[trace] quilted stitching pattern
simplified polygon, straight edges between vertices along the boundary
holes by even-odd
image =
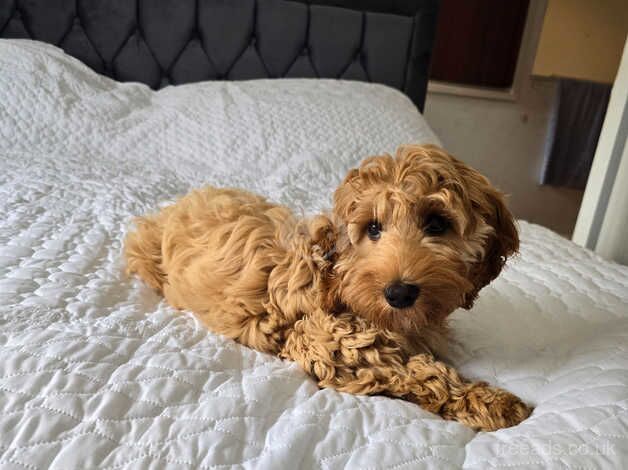
[[[347,9],[324,5],[313,5],[282,0],[112,0],[1,0],[0,5],[0,37],[35,39],[57,45],[98,72],[121,81],[138,81],[155,88],[176,84],[215,79],[236,80],[256,78],[297,77],[341,78],[382,83],[407,92],[421,109],[423,104],[433,29],[434,2],[425,1],[415,7],[417,17]],[[408,78],[417,83],[406,84]]]
[[[205,182],[247,187],[307,212],[329,206],[331,192],[346,170],[365,155],[393,149],[402,141],[437,141],[408,99],[392,89],[373,84],[299,80],[201,84],[153,91],[140,84],[119,84],[97,75],[52,47],[27,41],[0,43],[0,358],[0,467],[9,469],[150,468],[355,468],[622,468],[628,458],[628,268],[606,262],[545,229],[522,222],[522,252],[497,281],[484,290],[473,312],[455,312],[452,321],[458,340],[451,359],[467,375],[505,386],[536,405],[532,418],[515,428],[477,435],[457,423],[446,422],[410,404],[382,397],[357,397],[318,388],[296,367],[208,333],[189,315],[175,313],[142,284],[122,276],[121,243],[131,217]]]

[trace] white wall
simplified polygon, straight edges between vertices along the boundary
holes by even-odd
[[[542,186],[538,184],[545,148],[548,125],[555,87],[553,83],[538,81],[527,84],[528,88],[516,102],[490,100],[429,93],[426,104],[426,119],[441,139],[446,149],[483,173],[500,189],[510,195],[509,205],[516,217],[544,225],[566,236],[570,236],[577,216],[583,191]]]
[[[628,145],[624,145],[624,149],[613,188],[595,249],[597,253],[604,257],[626,265],[628,265]],[[623,135],[624,141],[626,140],[626,134]]]
[[[566,236],[571,234],[577,215],[583,191],[542,186],[538,184],[544,157],[549,121],[552,114],[556,89],[554,81],[545,79],[533,79],[531,75],[546,4],[545,0],[532,0],[515,79],[513,93],[502,92],[502,99],[485,99],[466,96],[429,92],[426,103],[425,114],[427,120],[440,137],[446,149],[483,173],[497,186],[510,195],[509,204],[516,217],[544,225]],[[489,91],[486,96],[500,96]],[[430,86],[432,90],[441,88]]]
[[[623,56],[611,94],[610,100],[591,171],[573,237],[573,241],[594,250],[602,256],[628,265],[628,91],[628,40],[626,40]]]

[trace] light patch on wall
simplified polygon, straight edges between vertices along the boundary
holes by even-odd
[[[624,0],[549,0],[533,70],[533,75],[551,77],[566,77],[605,83],[612,83],[616,75],[628,28],[628,2]]]

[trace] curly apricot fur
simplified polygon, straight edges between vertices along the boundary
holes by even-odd
[[[351,170],[334,195],[334,212],[299,221],[288,208],[267,202],[264,198],[241,190],[209,188],[193,192],[154,215],[137,218],[136,229],[126,240],[127,269],[161,292],[172,306],[193,311],[209,329],[255,349],[296,361],[323,386],[357,394],[382,394],[409,400],[432,412],[480,430],[493,430],[517,424],[529,415],[531,409],[514,395],[482,382],[470,382],[433,356],[445,341],[447,316],[458,307],[470,308],[480,289],[498,275],[506,259],[518,249],[517,231],[502,196],[483,176],[435,146],[402,145],[394,157],[386,155],[366,159],[359,168]],[[390,307],[383,296],[384,287],[395,280],[420,286],[420,294],[414,305],[402,309]],[[424,221],[434,212],[449,220],[449,230],[440,236],[431,236],[423,230]],[[375,219],[382,227],[381,237],[374,241],[365,236],[366,226]]]

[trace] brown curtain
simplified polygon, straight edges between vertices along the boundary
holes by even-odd
[[[541,177],[541,183],[550,185],[584,189],[593,160],[606,111],[612,86],[610,85],[571,79],[559,79],[554,121],[554,125],[550,135],[551,142],[550,149]]]
[[[528,8],[529,0],[441,0],[430,78],[436,80],[469,85],[502,88],[507,88],[512,85]]]

